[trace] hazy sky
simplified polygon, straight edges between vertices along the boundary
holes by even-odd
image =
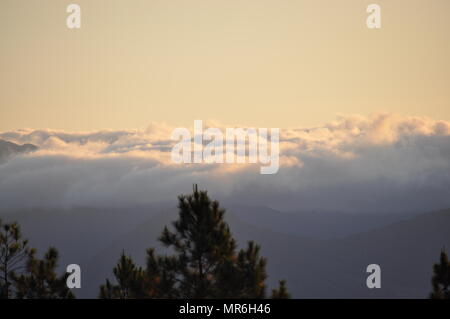
[[[360,113],[367,114],[383,110],[396,113],[427,116],[440,120],[450,120],[450,0],[339,0],[240,0],[94,0],[0,0],[0,131],[27,127],[72,130],[116,129],[145,127],[152,121],[163,121],[177,125],[189,125],[196,119],[213,119],[228,123],[241,123],[265,127],[279,127],[320,124],[335,118],[336,114]],[[382,6],[382,29],[370,31],[366,26],[366,6],[376,2]],[[70,31],[66,26],[66,7],[71,3],[80,4],[82,11],[82,29]]]

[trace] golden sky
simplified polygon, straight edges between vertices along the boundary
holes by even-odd
[[[277,127],[317,125],[335,118],[337,114],[367,114],[383,111],[450,120],[450,0],[438,0],[195,0],[0,0],[0,131],[22,128],[47,128],[71,130],[138,128],[162,121],[177,125],[191,125],[194,119],[212,119],[231,124],[245,124],[263,127]],[[382,9],[382,28],[374,31],[366,27],[366,6],[372,3],[380,4]],[[82,26],[79,31],[66,28],[66,7],[72,3],[80,4],[82,11]]]

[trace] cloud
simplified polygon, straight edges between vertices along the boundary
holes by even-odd
[[[175,203],[177,194],[190,192],[193,182],[209,190],[213,196],[226,202],[254,206],[263,205],[286,210],[333,210],[367,212],[406,211],[423,211],[450,207],[450,123],[423,118],[384,114],[369,116],[343,116],[330,123],[315,128],[289,128],[280,130],[280,171],[274,175],[259,175],[259,164],[186,164],[176,165],[170,162],[170,151],[175,142],[169,139],[173,127],[166,124],[153,123],[145,130],[100,131],[96,132],[68,132],[48,130],[20,130],[0,133],[0,138],[21,144],[30,142],[40,147],[38,152],[15,157],[0,166],[0,209],[12,209],[26,207],[64,207],[81,206],[122,207],[168,201]],[[214,123],[210,125],[224,129],[229,126]]]

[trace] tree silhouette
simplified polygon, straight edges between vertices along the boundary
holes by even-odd
[[[164,257],[155,255],[154,249],[147,249],[147,266],[145,270],[135,264],[131,257],[122,252],[118,262],[113,271],[117,284],[112,284],[110,280],[106,279],[106,283],[100,287],[100,291],[99,298],[106,299],[119,299],[142,298],[175,298],[179,296],[174,289],[175,281],[174,277],[175,262],[174,258],[165,256]]]
[[[272,299],[289,299],[290,297],[290,295],[287,290],[286,282],[285,280],[281,280],[279,283],[279,287],[277,289],[273,289],[272,292]]]
[[[116,280],[118,284],[114,286],[107,278],[105,285],[101,286],[100,294],[99,298],[112,299],[124,299],[135,298],[140,295],[140,284],[144,278],[143,272],[141,268],[136,266],[131,257],[125,255],[124,251],[120,257],[120,258],[118,263],[113,270]]]
[[[57,264],[59,256],[58,252],[55,248],[50,247],[42,260],[35,257],[35,250],[33,250],[27,261],[26,273],[14,276],[14,280],[16,289],[16,297],[20,299],[71,299],[75,297],[66,284],[68,274],[65,273],[59,277],[56,273]]]
[[[231,234],[229,226],[224,220],[225,211],[220,207],[218,202],[210,199],[206,191],[199,191],[195,184],[193,194],[179,196],[178,200],[179,218],[173,224],[173,231],[165,227],[159,239],[164,246],[175,253],[170,256],[157,256],[152,248],[147,251],[147,268],[143,270],[135,266],[131,259],[123,254],[114,270],[117,285],[113,285],[107,280],[106,285],[101,286],[100,297],[107,298],[127,298],[131,297],[154,298],[264,298],[266,294],[266,259],[259,256],[260,247],[253,242],[249,242],[247,248],[236,252],[236,243]],[[284,280],[274,297],[285,298],[289,297]],[[135,285],[136,279],[142,285]]]
[[[442,249],[440,256],[440,262],[433,265],[433,271],[432,284],[433,290],[430,296],[431,299],[450,299],[450,263],[447,256],[446,252]]]
[[[26,261],[33,252],[28,246],[28,241],[23,239],[22,238],[20,227],[17,223],[3,224],[0,219],[0,298],[5,298],[7,299],[12,297],[13,281],[14,276],[26,269]]]

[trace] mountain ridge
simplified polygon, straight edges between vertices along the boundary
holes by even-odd
[[[27,143],[22,145],[17,144],[12,142],[1,139],[0,140],[0,163],[4,162],[12,156],[19,154],[22,154],[32,152],[38,150],[38,147],[32,144]]]

